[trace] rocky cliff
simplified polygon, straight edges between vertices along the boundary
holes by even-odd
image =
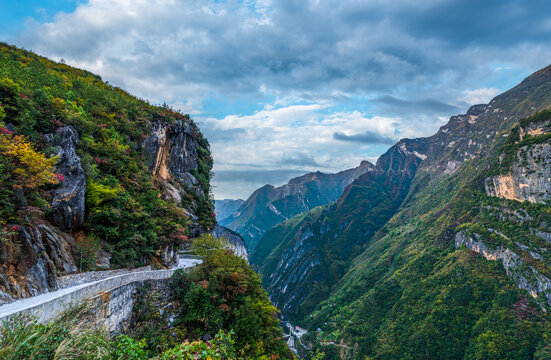
[[[245,242],[241,236],[235,232],[229,229],[222,226],[217,225],[212,232],[212,235],[217,238],[222,238],[226,239],[229,243],[233,251],[236,255],[241,257],[249,261],[249,256]]]
[[[52,222],[62,230],[69,231],[74,228],[76,229],[83,225],[85,217],[85,202],[86,178],[80,158],[77,154],[77,148],[79,140],[79,136],[76,130],[71,126],[59,128],[55,133],[47,135],[50,144],[57,148],[58,163],[56,172],[62,175],[64,180],[58,188],[53,191],[52,210],[50,217]]]
[[[159,267],[171,266],[177,259],[178,246],[190,238],[213,229],[215,222],[210,195],[210,171],[213,166],[208,143],[189,116],[180,114],[167,107],[153,106],[103,82],[96,75],[55,62],[4,44],[0,46],[0,205],[0,302],[58,289],[58,276],[96,268],[141,266],[148,264]]]
[[[201,146],[197,128],[193,122],[178,120],[176,122],[168,124],[157,121],[151,124],[152,134],[147,137],[144,142],[145,149],[152,159],[149,165],[154,178],[155,184],[161,191],[165,200],[174,202],[186,210],[190,222],[189,226],[190,236],[194,237],[208,230],[204,225],[199,223],[199,217],[195,214],[199,206],[209,202],[209,188],[208,183],[202,183],[193,175],[199,173],[200,150]],[[210,162],[209,170],[212,166],[212,158],[208,155],[202,160]],[[212,205],[208,208],[212,210]]]
[[[551,120],[546,118],[544,113],[535,121],[531,120],[527,123],[523,123],[513,135],[519,137],[514,140],[515,149],[514,153],[500,154],[500,161],[503,168],[504,163],[508,163],[507,173],[494,176],[485,179],[485,190],[488,195],[508,199],[520,201],[528,201],[532,203],[546,203],[551,197],[551,145],[547,140],[551,131]]]

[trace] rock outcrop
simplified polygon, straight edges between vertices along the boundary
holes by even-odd
[[[468,249],[484,256],[487,260],[496,261],[500,261],[505,269],[508,276],[512,277],[518,287],[528,291],[532,297],[537,298],[543,295],[544,301],[551,306],[551,280],[537,271],[533,266],[526,264],[520,256],[507,247],[500,246],[495,249],[490,249],[482,240],[480,235],[475,233],[469,237],[465,232],[459,231],[455,237],[455,247],[460,248],[463,244]]]
[[[48,135],[47,137],[51,145],[57,146],[58,150],[57,155],[59,159],[56,168],[57,173],[62,176],[61,186],[54,191],[54,195],[52,203],[52,211],[50,217],[52,223],[65,231],[77,228],[83,224],[85,216],[85,203],[86,177],[79,157],[76,153],[79,137],[77,132],[71,125],[57,130],[55,134]]]
[[[551,199],[551,141],[545,137],[551,132],[551,119],[539,122],[533,122],[519,127],[519,145],[515,153],[507,174],[498,175],[485,179],[485,188],[487,195],[513,200],[522,201],[528,201],[532,203],[545,203]],[[528,141],[531,139],[539,142],[523,145],[523,140]],[[505,154],[501,155],[502,160]]]
[[[217,225],[213,231],[212,235],[217,238],[223,238],[227,240],[235,254],[236,255],[241,257],[247,260],[249,259],[247,248],[245,242],[241,236],[235,232],[229,229],[222,226]]]
[[[76,273],[77,269],[76,262],[74,258],[75,244],[72,232],[83,225],[85,217],[85,205],[86,177],[79,157],[76,152],[79,139],[77,131],[71,125],[57,129],[56,133],[45,136],[50,144],[57,147],[58,161],[56,167],[56,172],[60,177],[61,183],[52,193],[51,212],[49,216],[50,222],[43,222],[39,221],[34,225],[22,227],[8,238],[0,248],[0,302],[6,302],[18,298],[31,296],[58,289],[57,275]]]
[[[193,174],[198,168],[198,152],[200,147],[197,137],[197,131],[190,121],[177,120],[173,123],[168,124],[160,122],[151,123],[152,133],[144,140],[144,147],[151,157],[150,168],[154,176],[156,185],[160,188],[165,199],[174,201],[185,208],[191,222],[189,231],[192,238],[207,230],[199,226],[198,219],[192,208],[197,206],[196,200],[192,201],[191,207],[186,207],[182,201],[184,197],[202,200],[208,200],[209,194],[206,194],[198,180]]]
[[[68,274],[75,273],[77,269],[73,256],[75,243],[72,235],[62,232],[49,224],[41,224],[22,228],[0,247],[0,302],[8,302],[16,298],[32,296],[58,289],[57,274]]]

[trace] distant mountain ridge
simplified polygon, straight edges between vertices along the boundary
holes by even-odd
[[[245,201],[241,199],[223,199],[221,200],[216,200],[214,205],[215,209],[215,213],[217,221],[219,222],[225,219],[233,214]]]
[[[331,174],[316,172],[309,173],[292,179],[285,185],[278,187],[266,185],[256,190],[232,215],[219,221],[220,224],[239,233],[244,239],[250,252],[253,252],[258,240],[272,227],[302,212],[336,201],[341,195],[347,185],[362,175],[376,168],[369,161],[362,161],[358,167]]]
[[[301,214],[274,227],[261,238],[251,259],[264,275],[263,282],[271,297],[272,302],[286,314],[293,314],[307,310],[299,310],[299,305],[311,311],[311,306],[316,305],[319,296],[326,296],[329,289],[325,284],[333,284],[348,267],[351,259],[360,254],[362,245],[382,227],[394,214],[407,194],[411,183],[421,162],[426,158],[427,139],[403,139],[381,156],[375,165],[348,185],[336,203]]]
[[[349,185],[335,204],[311,210],[274,226],[259,242],[250,261],[258,266],[272,301],[291,320],[311,330],[320,329],[306,343],[313,351],[324,351],[328,359],[355,358],[404,358],[495,359],[546,358],[551,356],[551,342],[543,335],[550,327],[548,315],[551,305],[551,184],[551,70],[550,66],[535,73],[513,88],[484,105],[474,105],[463,115],[454,116],[432,136],[413,140],[401,140],[378,160],[377,169],[362,176]]]

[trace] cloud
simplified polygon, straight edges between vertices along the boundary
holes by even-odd
[[[426,114],[437,114],[455,112],[461,111],[461,107],[433,99],[426,99],[414,101],[410,101],[399,99],[389,95],[378,96],[372,101],[376,104],[384,105],[390,111],[401,114],[408,113],[413,113],[417,114],[421,113]]]
[[[6,40],[39,53],[100,74],[104,79],[154,103],[166,103],[193,115],[212,144],[216,172],[245,170],[260,166],[267,171],[282,167],[282,159],[295,169],[333,171],[357,165],[362,158],[374,158],[384,152],[393,138],[431,135],[451,115],[463,112],[473,103],[486,102],[499,91],[505,90],[532,72],[546,65],[551,57],[551,23],[547,0],[493,0],[483,1],[427,0],[422,2],[411,0],[329,0],[325,1],[269,0],[207,0],[200,2],[193,0],[87,0],[70,13],[59,13],[49,20],[29,20],[24,31]],[[217,197],[246,197],[249,185],[236,183],[233,191],[229,185]]]
[[[313,156],[304,152],[301,152],[295,155],[284,155],[280,161],[280,164],[285,165],[305,166],[312,167],[321,167],[321,165],[315,160]]]
[[[496,88],[479,88],[481,89],[469,90],[465,90],[462,98],[460,99],[468,104],[472,105],[481,104],[486,104],[497,95],[500,93],[500,90]]]
[[[363,132],[365,133],[351,135],[347,135],[341,132],[335,132],[332,137],[337,140],[353,142],[365,143],[372,144],[393,144],[397,141],[395,138],[383,136],[375,132],[369,131]]]
[[[342,93],[369,93],[393,91],[400,87],[421,90],[434,83],[464,84],[476,78],[493,60],[506,58],[515,65],[524,64],[528,55],[549,54],[549,16],[541,9],[546,7],[546,0],[536,0],[528,4],[520,0],[491,0],[482,5],[473,0],[459,2],[449,0],[427,1],[421,6],[415,1],[329,1],[319,2],[284,0],[274,2],[258,1],[207,1],[200,5],[191,0],[162,0],[124,1],[90,0],[69,14],[60,13],[49,23],[28,22],[28,31],[14,40],[35,50],[99,72],[115,83],[144,93],[159,100],[200,97],[212,91],[238,97],[250,94],[260,94],[262,88],[273,95],[292,92],[308,96],[324,96],[335,90]],[[526,46],[528,53],[519,54],[518,46],[535,44],[540,46]],[[158,91],[157,84],[179,92]]]
[[[444,115],[442,114],[448,115],[457,114],[462,111],[462,106],[446,103],[435,99],[407,100],[399,99],[390,95],[381,95],[371,100],[375,108],[379,112],[386,115],[406,117],[407,118],[418,118],[421,113],[425,116]]]

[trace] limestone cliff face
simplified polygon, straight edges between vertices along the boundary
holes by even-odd
[[[551,306],[551,279],[543,275],[532,266],[525,262],[522,257],[507,247],[501,246],[491,250],[482,240],[480,235],[475,233],[471,237],[461,230],[455,237],[455,247],[459,248],[464,245],[470,250],[479,253],[488,260],[501,262],[508,276],[512,277],[518,287],[528,291],[532,297],[541,299]],[[523,246],[516,244],[521,248]],[[505,236],[501,233],[500,236]]]
[[[545,203],[551,199],[551,141],[543,139],[543,142],[527,144],[518,148],[514,154],[514,158],[507,174],[498,175],[485,179],[485,190],[488,195],[512,200],[523,201],[528,201],[532,203]],[[532,123],[519,127],[519,145],[521,145],[523,140],[528,141],[531,139],[540,139],[551,132],[551,120],[547,120],[539,123]]]
[[[47,137],[51,145],[56,146],[58,150],[57,155],[59,158],[57,166],[57,172],[63,175],[64,180],[61,182],[61,186],[55,190],[53,195],[51,221],[60,228],[65,231],[77,228],[83,224],[85,216],[85,202],[86,180],[80,157],[76,153],[79,137],[77,131],[71,126],[59,128],[54,134],[47,135]]]
[[[57,147],[58,162],[56,172],[63,176],[63,180],[58,188],[52,191],[50,222],[38,222],[33,226],[22,227],[5,242],[0,248],[0,302],[10,301],[16,298],[31,296],[58,289],[57,274],[70,274],[77,271],[76,262],[73,255],[75,250],[75,241],[71,232],[78,229],[83,223],[85,216],[85,202],[86,180],[80,159],[76,153],[79,137],[77,132],[72,126],[59,128],[54,134],[46,135],[50,144]]]
[[[193,173],[197,171],[199,166],[198,161],[201,146],[197,138],[197,130],[191,122],[179,120],[170,124],[156,122],[151,124],[152,132],[144,141],[144,147],[151,157],[150,165],[156,184],[161,189],[165,199],[174,201],[185,209],[191,221],[190,236],[196,236],[207,230],[199,225],[198,218],[192,209],[197,206],[197,201],[203,201],[208,200],[208,196],[198,180]],[[194,199],[187,207],[182,201],[185,197]]]
[[[519,288],[526,290],[535,298],[551,306],[551,282],[549,268],[549,243],[551,243],[551,235],[545,211],[533,210],[547,204],[551,197],[551,111],[543,111],[522,121],[507,134],[507,140],[499,151],[493,167],[489,170],[492,175],[484,178],[484,190],[488,196],[501,199],[514,200],[514,202],[505,202],[498,199],[491,199],[500,206],[485,205],[480,208],[481,219],[477,224],[477,231],[458,231],[455,236],[456,249],[463,245],[468,249],[479,253],[487,259],[501,262],[506,272],[514,281]],[[487,219],[494,219],[498,220],[490,224]],[[493,228],[502,226],[500,230]],[[525,229],[524,233],[518,229]]]

